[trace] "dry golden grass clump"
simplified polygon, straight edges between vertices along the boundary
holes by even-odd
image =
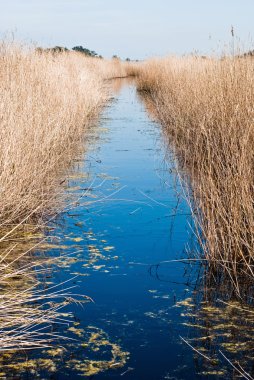
[[[181,171],[190,183],[193,192],[195,207],[191,202],[199,240],[210,267],[214,268],[217,273],[227,274],[233,283],[238,294],[240,294],[241,279],[253,281],[254,235],[254,211],[253,207],[254,195],[254,60],[247,57],[227,57],[222,59],[193,57],[171,58],[149,61],[137,69],[139,90],[146,94],[145,98],[153,105],[156,116],[162,124],[167,138],[176,152]]]
[[[0,223],[11,223],[21,219],[39,209],[47,212],[50,200],[51,206],[55,201],[54,195],[62,180],[67,167],[77,151],[78,143],[84,140],[85,132],[109,95],[103,79],[124,75],[119,62],[84,57],[81,53],[70,52],[55,54],[39,51],[12,43],[0,42],[0,75],[1,97],[0,101],[1,117],[0,140]]]
[[[57,323],[67,323],[72,320],[69,314],[66,319],[62,312],[62,308],[68,303],[71,298],[70,284],[66,282],[66,289],[61,289],[61,284],[55,285],[49,282],[51,275],[53,265],[57,265],[61,258],[50,257],[43,254],[35,254],[36,249],[41,251],[41,246],[40,241],[43,237],[42,232],[35,231],[33,226],[25,225],[13,230],[10,236],[4,236],[4,241],[1,241],[0,252],[0,355],[1,362],[3,352],[19,349],[23,350],[48,346],[52,340],[56,339],[57,333],[53,333],[52,326]]]
[[[69,290],[60,291],[54,286],[45,293],[43,289],[43,274],[49,266],[58,264],[55,259],[38,258],[33,252],[41,248],[36,245],[22,247],[22,251],[18,250],[16,241],[30,241],[28,237],[22,235],[22,229],[29,226],[28,221],[32,223],[29,236],[36,237],[38,217],[47,216],[62,206],[61,185],[66,177],[68,168],[75,157],[84,150],[88,129],[96,119],[102,107],[109,98],[109,85],[107,79],[124,75],[124,70],[118,62],[85,57],[81,53],[70,52],[52,53],[48,51],[38,50],[18,44],[1,41],[0,46],[0,113],[0,223],[1,227],[0,242],[0,351],[19,348],[26,349],[47,346],[56,336],[48,331],[53,322],[65,322],[61,310],[71,297]]]

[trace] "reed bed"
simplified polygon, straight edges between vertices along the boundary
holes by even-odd
[[[98,116],[102,107],[111,96],[107,79],[124,75],[124,71],[119,62],[86,57],[80,53],[72,52],[51,53],[12,42],[0,41],[0,89],[1,93],[0,104],[0,224],[1,228],[0,241],[0,351],[11,350],[19,348],[28,349],[47,346],[58,335],[51,332],[52,323],[68,323],[61,310],[64,305],[73,299],[67,283],[67,289],[61,291],[54,287],[44,292],[43,274],[53,265],[57,264],[56,258],[47,259],[34,255],[40,246],[39,242],[43,235],[38,237],[39,224],[44,225],[64,204],[64,184],[68,169],[76,156],[85,150],[87,132]],[[26,244],[18,247],[23,240]]]
[[[64,315],[62,309],[67,304],[73,301],[74,290],[69,281],[64,284],[53,284],[49,280],[52,276],[52,269],[68,261],[68,256],[50,256],[46,253],[42,251],[43,246],[42,242],[46,240],[43,231],[35,230],[35,225],[21,225],[9,234],[9,230],[3,237],[0,247],[0,352],[18,350],[16,349],[28,350],[38,348],[48,347],[60,335],[56,332],[52,332],[54,324],[63,325],[67,325],[72,322],[72,314]],[[77,302],[84,302],[87,298],[83,296],[76,295]]]
[[[0,147],[0,223],[6,224],[19,221],[31,214],[49,212],[49,208],[56,204],[55,196],[64,177],[68,166],[77,152],[78,144],[84,140],[85,133],[109,96],[105,79],[124,74],[118,62],[85,57],[81,53],[70,52],[55,54],[47,52],[37,52],[33,49],[23,46],[2,42],[0,46],[0,81],[1,91],[0,108],[1,112]]]
[[[253,284],[254,234],[254,153],[254,60],[248,57],[202,58],[193,56],[180,58],[171,57],[163,59],[151,60],[136,68],[138,88],[155,113],[157,118],[163,126],[167,141],[175,151],[179,166],[179,173],[192,190],[188,195],[196,226],[196,232],[200,246],[209,267],[209,271],[213,271],[217,283],[222,282],[227,278],[233,285],[237,295],[242,295],[243,283]]]

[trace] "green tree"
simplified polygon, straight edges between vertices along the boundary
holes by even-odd
[[[94,57],[98,57],[98,55],[95,51],[91,50],[88,49],[83,47],[84,46],[76,46],[72,48],[72,50],[83,54],[87,56]]]

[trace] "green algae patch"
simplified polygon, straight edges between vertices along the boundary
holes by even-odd
[[[87,339],[81,345],[81,351],[83,351],[83,359],[79,358],[72,359],[67,362],[67,367],[74,369],[81,375],[87,377],[112,369],[116,368],[120,368],[124,366],[129,358],[129,352],[122,350],[121,346],[117,343],[111,341],[107,333],[103,330],[99,328],[92,326],[88,326],[85,333]],[[89,358],[91,355],[91,359]]]
[[[194,355],[202,364],[202,370],[199,374],[203,376],[223,376],[223,378],[230,378],[230,374],[231,366],[226,362],[225,357],[237,368],[241,369],[238,364],[246,371],[251,373],[254,356],[254,336],[252,332],[254,325],[254,314],[252,305],[244,304],[235,300],[225,302],[217,299],[213,301],[201,301],[189,297],[175,304],[184,310],[179,314],[183,319],[181,324],[188,329],[188,338],[185,339],[193,349]],[[203,352],[209,361],[202,357]]]
[[[11,378],[25,374],[29,374],[36,378],[41,378],[43,372],[47,379],[53,373],[62,373],[75,372],[84,377],[88,377],[106,371],[124,367],[129,358],[129,352],[123,350],[119,342],[112,340],[107,333],[103,330],[94,326],[88,326],[85,328],[78,328],[78,322],[67,330],[76,336],[75,343],[64,344],[64,346],[57,346],[44,350],[39,353],[40,357],[37,357],[27,360],[26,356],[19,352],[13,351],[0,355],[0,364],[1,368],[0,379]]]
[[[68,330],[70,331],[79,337],[83,337],[84,333],[84,329],[74,327],[75,326],[70,327]]]

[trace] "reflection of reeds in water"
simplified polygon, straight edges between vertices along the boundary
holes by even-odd
[[[253,151],[254,131],[253,127],[254,73],[254,63],[252,59],[246,58],[205,59],[193,57],[189,58],[171,58],[147,62],[138,68],[138,87],[152,105],[154,114],[163,125],[165,136],[171,147],[176,152],[181,176],[191,186],[192,192],[188,196],[196,225],[196,231],[203,254],[210,268],[212,267],[217,280],[223,284],[226,277],[230,278],[236,293],[241,296],[241,282],[244,276],[246,282],[253,282],[254,223],[253,202]]]
[[[247,58],[204,59],[192,57],[190,58],[172,58],[147,62],[137,69],[138,81],[138,88],[151,116],[162,123],[165,140],[175,154],[177,170],[183,184],[183,189],[191,207],[199,246],[194,258],[198,262],[203,263],[201,289],[188,299],[177,305],[185,308],[184,317],[189,319],[190,335],[184,340],[193,347],[198,372],[204,375],[213,375],[218,378],[245,378],[249,380],[253,378],[254,340],[252,332],[254,324],[253,303],[254,238],[253,187],[253,151],[254,131],[253,127],[254,75],[254,60]]]
[[[182,312],[183,323],[189,331],[183,340],[193,349],[197,373],[204,376],[213,375],[217,378],[233,379],[240,378],[252,379],[254,375],[253,361],[254,359],[254,340],[253,331],[254,323],[253,300],[249,297],[250,304],[244,303],[235,298],[232,294],[228,294],[229,284],[224,283],[224,289],[218,291],[215,279],[212,273],[206,273],[197,286],[195,291],[186,299],[177,303],[176,306],[181,308]]]
[[[0,248],[0,350],[15,348],[29,348],[46,345],[53,338],[53,334],[45,334],[44,327],[62,319],[60,311],[69,296],[68,290],[62,294],[55,287],[46,293],[40,288],[44,285],[41,281],[45,267],[52,262],[47,259],[33,256],[34,248],[28,235],[22,235],[20,231],[27,228],[27,223],[38,223],[43,223],[63,205],[63,194],[65,199],[65,193],[61,185],[65,182],[67,170],[79,152],[84,150],[84,144],[90,127],[109,95],[109,87],[105,79],[125,75],[125,70],[120,61],[93,59],[74,52],[63,52],[56,54],[6,41],[0,41],[1,128],[0,133],[0,221],[1,225]],[[26,244],[11,244],[11,240],[21,240],[21,235]]]
[[[134,79],[131,77],[128,77],[124,78],[114,78],[108,83],[110,83],[110,87],[115,95],[119,94],[122,89],[127,85],[135,84]]]
[[[27,226],[14,232],[9,238],[12,242],[5,241],[1,246],[0,273],[0,351],[4,351],[16,349],[29,349],[48,346],[57,335],[51,331],[53,324],[66,322],[62,314],[62,307],[71,300],[71,293],[67,285],[65,290],[60,290],[60,286],[54,286],[47,283],[46,279],[50,273],[51,267],[57,263],[57,258],[47,257],[47,255],[41,255],[35,254],[35,250],[40,249],[40,245],[41,233],[35,233],[33,226],[30,231]]]
[[[72,245],[56,244],[54,240],[58,240],[57,235],[51,243],[50,229],[45,227],[45,235],[42,230],[37,231],[33,225],[18,228],[9,237],[9,241],[5,240],[1,247],[0,282],[0,378],[16,378],[23,379],[25,375],[29,378],[40,377],[43,372],[49,376],[56,371],[61,373],[69,370],[87,377],[108,370],[122,367],[126,364],[128,357],[128,352],[123,351],[119,343],[112,341],[106,332],[94,326],[88,326],[84,329],[74,316],[72,310],[72,306],[68,306],[71,302],[85,303],[91,300],[87,297],[76,293],[74,279],[58,284],[55,280],[53,274],[58,270],[70,268],[72,264],[78,262],[88,270],[97,271],[105,270],[106,265],[100,264],[115,261],[117,257],[113,253],[114,247],[108,246],[106,240],[98,240],[97,245],[95,235],[91,232],[83,231],[82,236],[87,236],[87,254],[76,252],[75,256],[68,254],[77,250],[77,243],[84,238],[74,237],[71,233],[64,238]],[[58,251],[57,255],[51,251]],[[47,239],[41,240],[48,235]]]
[[[126,363],[128,359],[129,353],[122,350],[119,344],[111,341],[107,333],[101,329],[94,326],[87,326],[86,331],[80,328],[72,328],[73,333],[79,338],[73,343],[65,344],[65,347],[61,346],[50,348],[46,348],[38,353],[37,351],[37,356],[25,356],[23,352],[11,352],[3,353],[0,357],[0,363],[1,367],[0,378],[7,379],[31,379],[44,377],[49,378],[53,377],[56,372],[60,379],[62,374],[72,376],[73,372],[77,375],[89,378],[105,371],[118,369],[123,367]]]

